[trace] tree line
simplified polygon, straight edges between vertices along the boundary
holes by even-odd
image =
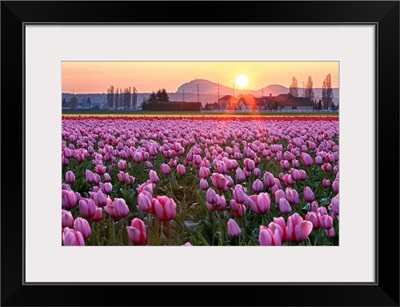
[[[111,107],[109,108],[117,110],[119,108],[131,108],[135,109],[137,106],[137,91],[135,87],[129,87],[124,89],[120,88],[115,88],[112,84],[107,90],[107,104]]]
[[[314,109],[321,110],[334,109],[338,109],[338,105],[334,105],[333,98],[334,98],[331,79],[331,75],[329,73],[325,78],[322,85],[322,95],[321,99],[317,100],[314,93],[313,86],[313,82],[311,76],[309,76],[304,90],[304,97],[307,98],[314,103]],[[291,86],[290,84],[289,94],[295,97],[299,97],[298,90],[298,83],[297,79],[293,75]]]

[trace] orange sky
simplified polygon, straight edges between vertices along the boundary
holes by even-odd
[[[160,88],[164,88],[169,92],[175,92],[180,85],[195,79],[205,79],[232,87],[238,74],[244,74],[248,76],[249,82],[247,86],[241,89],[250,89],[257,90],[270,84],[280,84],[287,87],[291,84],[292,76],[297,77],[299,89],[307,79],[311,75],[315,87],[321,87],[323,81],[327,74],[331,74],[332,82],[332,87],[339,87],[339,62],[62,62],[62,92],[87,93],[106,93],[109,86],[124,88],[135,86],[138,92],[147,92],[156,91]]]

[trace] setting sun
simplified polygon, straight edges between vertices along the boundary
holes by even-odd
[[[236,83],[239,87],[243,87],[247,85],[249,81],[248,77],[246,75],[242,74],[240,75],[238,75],[236,79]]]

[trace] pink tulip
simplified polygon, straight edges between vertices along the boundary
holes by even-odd
[[[62,228],[63,228],[67,227],[72,228],[74,224],[74,220],[72,215],[70,211],[62,210]]]
[[[95,171],[98,175],[102,175],[106,173],[106,171],[107,171],[105,166],[101,165],[96,165],[95,167]]]
[[[301,160],[304,165],[304,166],[309,167],[313,165],[313,161],[312,157],[308,154],[306,153],[302,153],[301,156]]]
[[[289,214],[292,210],[292,209],[289,203],[286,199],[282,197],[282,198],[279,199],[279,211],[283,214]]]
[[[236,170],[236,178],[237,182],[240,182],[245,180],[246,178],[246,177],[242,169],[238,167]]]
[[[100,182],[99,184],[102,192],[105,194],[111,194],[113,188],[112,184],[108,182],[104,183]]]
[[[330,206],[329,204],[328,209],[332,211],[332,217],[334,217],[335,215],[335,217],[339,215],[339,200],[337,196],[331,199],[331,201]]]
[[[73,172],[71,171],[67,171],[65,177],[66,182],[71,184],[75,182],[75,176]]]
[[[182,246],[191,246],[193,245],[189,242],[187,242],[181,245]]]
[[[199,173],[200,177],[200,178],[204,178],[205,179],[209,177],[211,173],[210,169],[206,167],[201,166],[200,169]]]
[[[329,229],[325,229],[325,233],[326,237],[331,238],[332,238],[336,236],[336,231],[335,233],[334,227],[333,227]]]
[[[252,190],[257,193],[262,192],[264,188],[262,181],[258,179],[257,179],[253,182],[252,186]]]
[[[231,218],[230,218],[227,223],[228,232],[228,236],[231,238],[235,237],[239,237],[241,233],[241,229],[240,228],[236,222],[236,221]]]
[[[103,212],[102,208],[97,207],[95,211],[95,214],[89,219],[92,221],[97,222],[102,220],[103,218]]]
[[[175,218],[176,212],[176,204],[173,199],[166,196],[156,196],[155,200],[157,200],[154,205],[155,207],[156,214],[161,221],[169,221]]]
[[[335,179],[332,184],[332,187],[335,194],[338,194],[339,192],[339,180],[337,179]]]
[[[329,172],[333,169],[332,168],[331,164],[327,163],[325,163],[325,164],[321,166],[321,169],[325,172]]]
[[[158,183],[160,180],[157,174],[154,170],[150,170],[149,173],[149,177],[150,181],[154,183]]]
[[[260,246],[281,246],[282,244],[281,237],[277,229],[273,231],[262,224],[260,227],[259,236],[259,242]]]
[[[139,209],[143,211],[149,211],[151,207],[152,201],[152,196],[149,192],[145,191],[142,191],[138,196],[137,201]]]
[[[79,210],[82,217],[87,218],[93,217],[96,211],[96,207],[97,208],[93,200],[92,199],[82,198],[79,202]]]
[[[114,204],[115,210],[119,218],[122,218],[128,216],[130,213],[128,206],[126,204],[125,200],[122,198],[114,198]]]
[[[117,175],[118,181],[121,183],[125,183],[125,173],[122,171],[120,171]]]
[[[79,217],[75,219],[74,224],[74,229],[82,234],[83,238],[85,239],[91,236],[91,229],[90,225],[87,220]]]
[[[322,157],[320,156],[316,156],[315,161],[316,164],[318,165],[322,165],[323,161]]]
[[[243,188],[244,187],[240,185],[236,185],[233,191],[233,195],[236,202],[239,203],[243,204],[247,198],[247,196]]]
[[[119,170],[123,171],[127,169],[127,163],[126,161],[121,159],[122,160],[119,160],[117,165]]]
[[[104,173],[104,181],[109,182],[113,181],[112,180],[111,176],[107,173]]]
[[[292,214],[294,215],[288,217],[287,226],[287,231],[288,239],[293,242],[301,242],[305,240],[309,235],[313,229],[313,225],[312,223],[308,221],[304,221],[302,217],[297,213]]]
[[[281,189],[277,190],[274,194],[275,202],[278,206],[279,204],[279,202],[281,198],[286,198],[285,192]]]
[[[255,162],[252,160],[247,158],[245,159],[244,160],[245,169],[250,172],[254,170],[255,168]]]
[[[224,175],[217,173],[213,173],[212,176],[212,182],[215,187],[220,190],[224,190],[228,183],[228,181]]]
[[[322,227],[322,216],[318,213],[311,211],[306,214],[306,220],[311,222],[313,225],[313,229],[318,229]]]
[[[107,197],[100,189],[99,191],[93,194],[93,199],[95,203],[98,207],[103,207],[107,205]]]
[[[134,218],[131,223],[131,226],[126,226],[127,232],[130,240],[136,245],[141,245],[145,243],[147,239],[147,232],[146,227],[144,223],[141,219],[137,218]]]
[[[71,190],[62,190],[62,206],[66,209],[71,209],[75,207],[77,203],[78,200],[77,199],[75,192]]]
[[[186,174],[186,169],[184,165],[180,164],[177,166],[177,170],[178,174],[182,176]]]
[[[295,181],[300,180],[300,174],[299,170],[292,168],[290,171],[290,175],[292,179],[293,180]]]
[[[78,231],[73,230],[68,227],[65,227],[63,233],[63,245],[66,246],[85,246],[85,242],[82,234]]]
[[[232,199],[230,201],[230,206],[232,213],[235,217],[243,217],[246,213],[247,208],[245,205],[238,203],[234,202],[236,201]]]
[[[265,183],[266,187],[270,187],[269,188],[275,185],[275,182],[273,174],[268,172],[265,172],[263,177],[264,185]]]
[[[133,154],[133,159],[135,163],[139,163],[143,161],[143,157],[141,153],[137,151]]]
[[[299,203],[299,199],[298,192],[294,189],[290,188],[286,188],[285,193],[286,198],[290,204],[297,205]]]
[[[306,202],[310,202],[310,203],[315,200],[315,197],[313,192],[310,187],[306,186],[304,189],[303,193],[304,199]]]
[[[250,207],[254,213],[258,214],[262,214],[270,210],[270,203],[271,201],[268,193],[260,193],[260,195],[254,195],[248,196],[246,202]]]
[[[259,177],[261,174],[261,170],[259,168],[255,168],[253,171],[254,176]]]
[[[300,178],[300,180],[305,180],[307,176],[307,172],[306,174],[305,170],[299,170]]]
[[[160,168],[161,168],[161,172],[165,175],[167,175],[171,174],[172,170],[171,172],[171,169],[168,164],[164,163],[163,163]]]
[[[203,190],[207,190],[209,187],[207,180],[206,180],[203,178],[201,178],[200,181],[200,188]]]
[[[322,218],[323,226],[325,229],[329,229],[333,227],[333,218],[331,216],[327,215],[323,215]]]
[[[322,182],[322,184],[324,188],[328,188],[330,185],[330,180],[328,179],[323,179]]]
[[[277,225],[281,228],[282,232],[281,238],[282,240],[282,242],[286,242],[288,240],[287,233],[287,228],[285,220],[283,217],[274,217],[273,220],[274,221],[270,223],[269,228],[273,229],[278,227],[275,225]],[[274,224],[271,224],[272,223]]]

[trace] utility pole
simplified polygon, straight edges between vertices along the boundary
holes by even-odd
[[[199,102],[199,84],[197,84],[197,102]]]

